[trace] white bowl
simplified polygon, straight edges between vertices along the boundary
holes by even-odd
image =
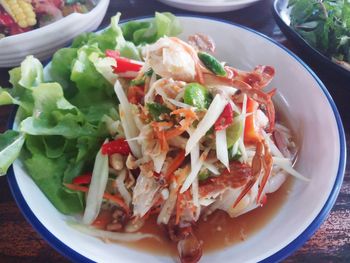
[[[186,10],[201,12],[213,13],[218,12],[224,12],[236,10],[246,7],[257,2],[261,0],[158,0],[170,6]]]
[[[76,13],[71,14],[49,25],[24,33],[12,36],[6,37],[0,40],[0,67],[13,67],[19,65],[27,55],[33,55],[42,61],[50,58],[53,53],[60,48],[66,45],[75,37],[83,32],[93,31],[97,29],[105,15],[109,4],[109,0],[100,0],[96,6],[89,12],[84,14]]]
[[[222,21],[206,18],[182,16],[179,18],[184,27],[184,31],[181,36],[184,40],[189,35],[200,31],[211,36],[217,42],[217,56],[230,64],[243,69],[251,69],[259,64],[275,66],[276,74],[271,86],[278,89],[275,101],[279,109],[285,113],[294,130],[300,137],[300,150],[296,168],[301,173],[310,178],[310,182],[296,181],[287,200],[271,221],[255,234],[243,242],[220,251],[203,255],[202,262],[223,262],[234,258],[236,262],[278,261],[284,258],[300,246],[309,238],[325,219],[336,199],[343,179],[346,159],[346,147],[343,127],[339,114],[333,101],[325,87],[313,72],[299,58],[282,46],[261,34],[241,26]],[[98,239],[81,233],[69,227],[66,223],[67,217],[58,212],[34,183],[24,169],[21,161],[16,161],[8,176],[9,183],[17,203],[28,220],[33,226],[52,246],[72,260],[87,262],[93,261],[100,262],[173,262],[172,257],[158,256],[135,250],[116,244],[107,244]]]

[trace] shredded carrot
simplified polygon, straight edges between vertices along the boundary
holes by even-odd
[[[169,128],[173,126],[174,125],[170,122],[164,122],[166,121],[160,122],[155,122],[155,121],[151,123],[152,127],[157,128]]]
[[[170,139],[176,137],[180,135],[184,132],[185,132],[186,129],[182,128],[184,127],[178,126],[173,129],[165,132],[165,134],[164,134],[166,139]]]
[[[180,167],[183,162],[185,158],[185,151],[181,150],[173,160],[171,164],[169,165],[167,170],[165,174],[165,178],[167,178],[172,174]]]
[[[151,124],[154,129],[154,132],[158,140],[161,147],[161,149],[163,152],[167,152],[169,149],[168,142],[167,144],[167,139],[166,139],[164,130],[161,130],[161,128],[165,127],[169,127],[169,125],[173,125],[171,123],[167,122],[154,122]]]
[[[180,189],[180,188],[187,177],[190,171],[190,166],[188,165],[186,166],[181,170],[180,171],[175,177],[174,175],[177,184],[177,188]]]
[[[178,193],[179,190],[189,173],[190,169],[190,168],[189,164],[182,169],[175,175],[173,172],[171,175],[171,180],[174,180],[176,183],[176,188],[173,190],[177,192],[176,211],[176,222],[174,223],[178,224],[181,216],[182,211],[181,202],[182,204],[183,194]]]
[[[149,118],[145,112],[145,110],[142,106],[141,108],[140,115],[139,114],[140,119],[144,120],[145,121],[149,119]]]
[[[103,198],[117,204],[118,205],[125,210],[126,213],[129,213],[130,211],[129,207],[126,204],[123,199],[119,196],[110,194],[105,192],[103,196]],[[89,191],[89,188],[85,186],[83,186],[72,184],[64,184],[68,189],[76,191],[87,192]]]
[[[164,152],[170,151],[169,150],[169,146],[166,139],[165,134],[165,132],[163,131],[158,131],[156,130],[155,132],[158,139],[161,147],[161,151]]]
[[[183,212],[188,206],[190,204],[189,201],[192,200],[192,195],[190,191],[191,190],[188,190],[181,194],[179,192],[176,206],[176,224],[179,224],[180,219]],[[194,213],[195,213],[196,209],[194,205],[188,208]]]
[[[171,112],[171,115],[184,115],[185,119],[182,121],[181,122],[181,126],[177,126],[173,128],[175,129],[167,130],[165,133],[165,137],[166,139],[170,139],[180,135],[184,132],[185,132],[188,127],[192,124],[193,120],[198,119],[198,118],[195,112],[191,109],[181,108],[182,109],[178,109]]]
[[[182,213],[182,209],[183,210],[181,206],[182,204],[183,196],[182,194],[178,194],[177,198],[176,207],[176,219],[175,223],[176,225],[179,224],[180,218]]]
[[[188,108],[181,108],[176,110],[175,110],[171,112],[171,115],[179,115],[183,114],[185,117],[186,118],[193,118],[197,119],[197,115],[196,114],[193,110],[194,109]]]

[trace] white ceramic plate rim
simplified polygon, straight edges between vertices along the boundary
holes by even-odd
[[[104,5],[106,0],[100,0],[95,7],[88,12],[83,14],[79,13],[73,13],[54,22],[48,25],[30,31],[15,35],[5,37],[5,38],[0,39],[0,46],[4,43],[16,41],[18,41],[18,44],[24,38],[31,34],[32,37],[38,37],[46,35],[44,34],[50,32],[52,27],[69,25],[72,21],[74,21],[78,19],[82,19],[86,16],[88,16],[92,15],[97,12],[98,12],[99,9],[103,8]]]
[[[334,184],[325,203],[317,216],[313,218],[307,228],[292,241],[272,255],[264,259],[263,261],[272,262],[283,259],[304,243],[315,231],[325,219],[333,205],[339,192],[343,178],[345,169],[346,151],[346,147],[344,131],[338,111],[330,95],[322,83],[309,67],[296,56],[280,44],[261,34],[251,29],[222,20],[209,18],[201,16],[180,16],[183,17],[201,18],[203,19],[212,20],[225,23],[247,30],[271,42],[287,53],[294,59],[303,66],[314,79],[325,96],[333,112],[336,123],[339,136],[339,149],[340,155],[338,169]],[[12,168],[11,168],[8,175],[8,179],[10,187],[18,205],[27,219],[40,234],[56,249],[71,259],[81,262],[91,262],[91,260],[78,253],[66,245],[45,228],[45,227],[34,214],[29,207],[20,191],[17,181]],[[144,18],[136,18],[131,20],[141,19]]]
[[[167,2],[172,3],[188,5],[204,7],[228,7],[248,4],[256,2],[262,0],[240,0],[236,1],[234,0],[223,2],[204,2],[193,0],[190,1],[186,0],[161,0],[162,2],[167,3]]]

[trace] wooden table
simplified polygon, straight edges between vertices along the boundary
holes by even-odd
[[[11,194],[5,177],[1,177],[0,183],[0,262],[38,262],[70,262],[55,251],[38,235],[26,221],[17,206]],[[340,194],[334,207],[325,223],[306,244],[288,258],[284,262],[350,262],[350,181],[349,166],[347,165],[344,182]],[[336,74],[308,59],[302,50],[298,50],[291,42],[287,41],[276,25],[271,13],[272,0],[263,0],[254,6],[234,12],[215,14],[202,14],[204,15],[218,17],[247,26],[265,34],[280,42],[291,49],[308,63],[326,85],[338,107],[345,127],[346,135],[349,139],[350,123],[350,80],[343,79]],[[168,11],[183,14],[188,12],[168,7],[153,0],[111,0],[110,7],[101,27],[109,25],[109,18],[118,11],[122,12],[124,19],[134,17],[154,14],[154,11]],[[5,131],[10,112],[13,107],[0,107],[0,132]],[[0,69],[0,85],[7,85],[8,69]],[[348,149],[350,143],[347,141]]]

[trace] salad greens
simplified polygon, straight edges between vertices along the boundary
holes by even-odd
[[[317,0],[290,0],[289,5],[291,8],[291,12],[290,16],[291,20],[291,26],[312,46],[328,57],[336,61],[345,67],[350,69],[350,2],[347,0],[325,0],[321,1]]]
[[[175,36],[181,33],[181,26],[179,22],[176,17],[172,14],[167,12],[161,13],[156,12],[154,20],[150,21],[132,21],[125,24],[121,26],[125,39],[134,43],[137,45],[142,44],[155,42],[156,40],[165,35],[168,36]]]
[[[86,33],[75,38],[71,47],[58,50],[54,55],[48,72],[44,72],[43,66],[36,58],[29,56],[22,62],[21,66],[10,71],[10,81],[12,88],[0,88],[0,105],[15,104],[19,106],[17,115],[18,125],[17,131],[8,131],[0,135],[0,175],[4,175],[11,164],[20,154],[29,173],[35,182],[57,209],[61,212],[67,214],[82,212],[84,208],[84,199],[82,193],[70,190],[63,183],[71,183],[73,179],[84,172],[92,169],[95,157],[98,150],[108,134],[108,123],[118,120],[118,100],[113,90],[113,85],[115,78],[112,67],[116,61],[104,55],[107,49],[119,50],[122,56],[134,59],[141,60],[139,44],[152,43],[164,35],[173,36],[181,32],[179,23],[171,13],[156,13],[155,18],[145,22],[129,22],[120,27],[119,23],[120,13],[111,19],[111,26],[100,33]]]
[[[165,106],[161,104],[157,103],[147,103],[147,107],[152,118],[156,120],[157,121],[161,121],[161,115],[164,114],[170,114],[171,112],[171,110]]]

